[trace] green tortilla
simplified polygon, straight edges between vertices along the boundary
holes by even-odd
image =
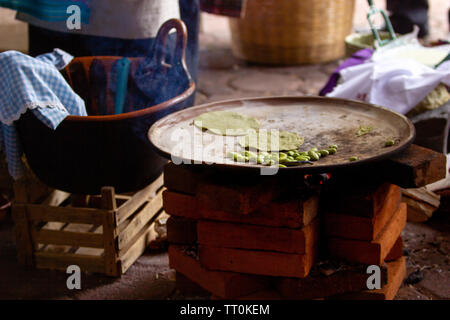
[[[300,137],[297,133],[293,132],[281,131],[273,130],[261,130],[263,131],[255,132],[257,131],[250,132],[248,136],[239,139],[239,143],[242,147],[247,148],[256,149],[262,151],[282,151],[295,150],[299,148],[304,142],[304,138]]]
[[[201,129],[206,129],[210,131],[215,134],[221,135],[238,136],[247,134],[249,130],[255,130],[259,129],[260,125],[258,121],[254,118],[243,115],[235,112],[225,111],[215,111],[204,113],[194,119],[194,125]]]

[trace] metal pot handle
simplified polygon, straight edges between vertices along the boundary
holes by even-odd
[[[180,64],[185,71],[190,81],[191,77],[188,71],[185,58],[188,34],[187,33],[187,28],[185,24],[182,20],[178,19],[170,19],[163,24],[158,31],[155,42],[155,53],[154,58],[159,65],[165,66],[170,65],[166,61],[166,51],[167,41],[169,34],[172,29],[176,29],[177,36],[176,41],[175,53],[173,59],[173,64]]]

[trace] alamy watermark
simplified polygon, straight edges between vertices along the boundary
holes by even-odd
[[[366,272],[368,274],[370,274],[366,282],[366,285],[369,290],[372,290],[381,289],[381,270],[379,266],[377,265],[371,265],[367,267]]]
[[[71,275],[66,279],[66,285],[69,290],[81,290],[81,270],[79,266],[77,265],[71,265],[67,267],[66,273]]]
[[[70,5],[69,7],[68,5],[66,12],[69,16],[66,21],[66,25],[69,31],[70,30],[81,30],[81,8],[77,5]]]

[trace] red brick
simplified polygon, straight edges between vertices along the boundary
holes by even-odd
[[[185,295],[189,296],[193,296],[204,297],[210,296],[210,293],[193,281],[188,278],[181,273],[177,272],[176,275],[176,287],[179,291]]]
[[[347,300],[393,300],[395,297],[406,275],[406,257],[402,257],[397,260],[388,263],[388,283],[380,289],[376,290],[365,290],[360,292],[341,295],[332,297],[332,299]]]
[[[244,296],[236,298],[236,300],[281,300],[282,298],[279,293],[273,290],[264,290],[266,291],[261,291],[257,292]],[[212,296],[210,300],[221,300],[221,298],[216,296]]]
[[[211,210],[219,210],[233,214],[241,214],[246,215],[271,202],[279,194],[275,187],[262,184],[242,185],[226,185],[212,184],[201,181],[197,187],[197,192],[196,196],[199,202],[202,203],[202,207],[205,207]]]
[[[171,268],[184,275],[204,289],[219,297],[231,299],[237,297],[245,295],[265,289],[268,285],[268,280],[264,277],[248,275],[230,272],[210,271],[202,267],[197,259],[185,253],[185,247],[171,245],[169,248],[169,265]]]
[[[328,251],[331,256],[341,258],[351,262],[380,265],[382,263],[397,240],[406,224],[407,215],[406,204],[402,202],[399,208],[383,230],[374,241],[370,241],[351,240],[339,238],[328,238]]]
[[[245,224],[225,223],[221,222],[203,221],[198,221],[198,244],[216,247],[233,248],[248,249],[305,254],[308,248],[313,248],[318,241],[319,227],[319,220],[317,219],[307,226],[300,229],[294,229],[267,227],[249,225]]]
[[[367,289],[367,280],[369,276],[367,273],[367,265],[356,265],[339,263],[337,269],[329,275],[327,275],[321,272],[321,266],[316,264],[311,271],[308,277],[302,279],[286,278],[277,279],[276,287],[281,296],[285,299],[305,300],[323,298],[351,292],[358,292]],[[388,276],[386,264],[381,265],[381,276],[382,284],[386,284]]]
[[[198,179],[201,175],[201,170],[194,168],[194,166],[181,164],[182,165],[176,165],[170,161],[164,168],[164,185],[167,189],[187,194],[195,194],[197,186]]]
[[[393,186],[389,183],[377,184],[374,186],[369,185],[367,186],[363,185],[347,186],[342,181],[335,190],[324,195],[324,196],[321,200],[324,204],[325,212],[339,214],[350,215],[373,218],[383,206],[389,193]]]
[[[173,192],[166,189],[163,193],[163,205],[164,211],[170,215],[176,216],[198,220],[202,218],[200,211],[199,213],[197,202],[194,196]]]
[[[371,241],[375,239],[396,211],[401,201],[401,191],[399,187],[394,185],[389,185],[389,188],[385,200],[373,217],[361,217],[353,214],[349,215],[341,214],[328,213],[324,215],[324,231],[326,236],[337,237],[348,239],[363,240]]]
[[[400,236],[397,240],[394,245],[389,252],[385,259],[386,262],[390,262],[394,260],[396,260],[400,258],[404,255],[403,250],[404,252],[404,247],[402,237]]]
[[[225,212],[219,208],[214,210],[205,205],[199,204],[194,196],[173,192],[166,190],[163,194],[163,200],[164,210],[171,215],[195,219],[204,219],[231,222],[235,222],[247,224],[280,227],[297,228],[307,225],[317,216],[318,210],[318,195],[313,195],[305,200],[287,200],[272,202],[247,215],[242,215]]]
[[[292,277],[303,278],[307,276],[315,260],[316,254],[316,248],[308,250],[308,254],[289,254],[276,252],[247,250],[213,247],[208,246],[199,246],[199,255],[201,264],[208,269],[213,270],[217,270],[228,271],[251,274],[255,274],[271,276]]]
[[[180,244],[191,245],[197,243],[197,220],[179,217],[171,216],[167,222],[167,239],[169,243],[174,244]]]

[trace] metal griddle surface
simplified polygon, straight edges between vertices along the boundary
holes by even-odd
[[[169,115],[155,123],[149,130],[149,139],[161,154],[169,158],[174,156],[180,159],[224,166],[247,168],[259,168],[263,166],[252,163],[237,163],[224,157],[228,151],[242,151],[237,137],[224,137],[205,132],[193,125],[193,119],[202,113],[221,110],[233,111],[257,118],[260,122],[263,129],[276,129],[296,132],[305,139],[305,143],[300,147],[300,151],[307,150],[313,147],[326,148],[331,144],[337,144],[339,148],[337,154],[324,157],[312,165],[295,166],[281,169],[286,170],[323,171],[379,160],[399,152],[413,142],[415,135],[414,125],[404,116],[387,109],[352,100],[317,97],[271,97],[233,100],[211,103],[190,108]],[[356,133],[360,126],[374,126],[371,133],[358,137]],[[390,139],[396,139],[396,146],[384,147],[385,142]],[[351,156],[357,156],[359,161],[349,162]]]

